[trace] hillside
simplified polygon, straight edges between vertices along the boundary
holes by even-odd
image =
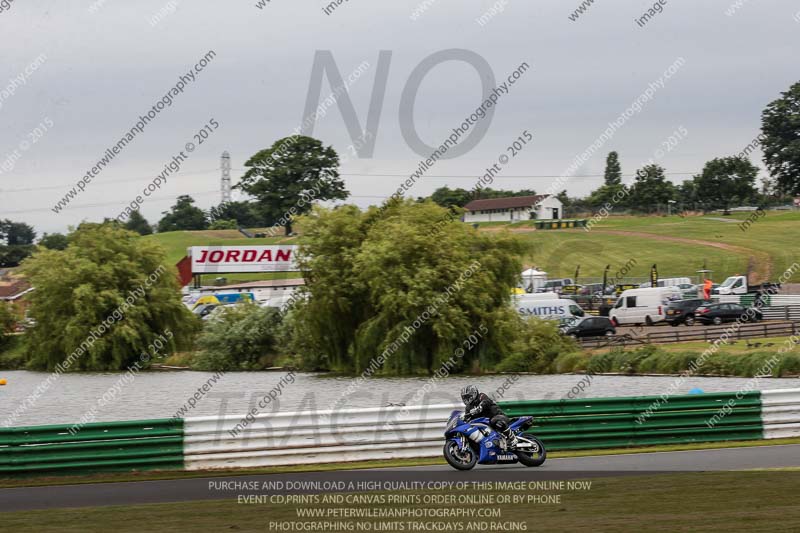
[[[508,228],[531,246],[523,259],[526,265],[536,265],[549,273],[550,277],[572,277],[577,265],[581,265],[581,277],[600,277],[606,264],[611,265],[610,276],[627,263],[634,264],[627,275],[646,277],[652,264],[657,263],[661,277],[692,275],[705,264],[714,271],[713,278],[720,281],[730,275],[745,272],[752,256],[757,277],[774,280],[796,260],[800,238],[800,212],[768,212],[743,232],[739,225],[749,215],[741,214],[731,216],[657,217],[612,216],[598,223],[589,232],[582,229],[535,231],[530,222],[481,225],[481,231],[498,232]],[[185,255],[187,247],[194,245],[281,244],[299,244],[303,237],[249,239],[234,230],[171,232],[144,237],[160,243],[166,248],[169,260],[173,265]],[[278,277],[295,277],[294,273],[228,275],[229,280],[271,279]]]
[[[657,263],[661,277],[692,274],[706,263],[716,281],[746,271],[749,260],[753,258],[756,277],[773,280],[797,260],[798,244],[800,240],[800,213],[770,211],[743,231],[739,224],[746,220],[747,214],[738,214],[731,216],[656,217],[612,216],[598,223],[589,232],[582,229],[534,231],[530,222],[502,226],[516,233],[532,246],[531,253],[525,258],[526,264],[534,264],[547,271],[551,277],[573,276],[576,265],[581,264],[581,276],[601,276],[605,265],[611,264],[611,274],[630,260],[635,260],[636,264],[629,273],[633,276],[647,276],[651,264]],[[481,227],[482,231],[499,231],[501,226]]]

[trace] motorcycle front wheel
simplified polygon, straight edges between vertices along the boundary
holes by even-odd
[[[516,454],[520,462],[527,467],[537,467],[542,465],[546,459],[546,450],[542,442],[538,438],[531,436],[525,436],[524,438],[532,442],[533,444],[529,451],[516,450],[514,453]]]
[[[449,440],[445,444],[443,450],[444,457],[450,466],[459,470],[470,470],[477,464],[478,456],[474,449],[468,444],[465,451],[460,450],[459,446],[455,441]]]

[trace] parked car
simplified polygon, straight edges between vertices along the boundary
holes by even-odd
[[[564,330],[564,334],[577,338],[593,337],[600,336],[611,336],[616,334],[616,330],[610,319],[606,317],[587,317],[576,324]]]
[[[695,310],[695,316],[697,320],[706,325],[711,324],[717,325],[724,322],[735,321],[741,317],[741,321],[756,321],[761,320],[763,316],[760,310],[754,308],[752,314],[748,313],[746,308],[742,305],[731,303],[719,303],[706,305],[699,307]]]
[[[203,318],[210,314],[210,313],[220,305],[216,304],[201,304],[195,308],[191,311],[200,318]]]
[[[572,285],[574,281],[570,278],[564,278],[562,279],[555,279],[547,280],[544,285],[536,289],[536,292],[555,292],[560,293],[562,288],[567,285]]]
[[[603,296],[603,283],[591,283],[583,286],[578,293],[579,295],[590,296]]]
[[[694,284],[688,283],[683,284],[676,285],[681,291],[684,297],[688,299],[693,299],[697,297],[699,293],[700,286]]]
[[[682,323],[691,326],[695,323],[695,312],[697,308],[708,304],[708,302],[702,299],[688,299],[684,300],[678,300],[671,302],[667,305],[665,316],[665,321],[672,326],[677,326]]]
[[[665,320],[665,309],[670,302],[680,299],[680,290],[675,287],[657,287],[655,288],[646,288],[630,289],[623,291],[616,303],[609,313],[609,317],[616,327],[622,324],[645,324],[649,326]]]

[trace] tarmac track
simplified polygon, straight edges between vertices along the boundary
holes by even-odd
[[[800,445],[780,445],[737,448],[725,448],[705,450],[596,456],[575,458],[550,459],[540,468],[527,468],[517,465],[479,466],[468,472],[458,472],[446,465],[385,469],[370,469],[238,476],[232,475],[184,479],[0,489],[0,512],[62,508],[233,499],[242,494],[267,494],[262,490],[251,491],[242,489],[242,482],[282,482],[312,481],[316,482],[345,481],[417,482],[422,481],[527,481],[579,479],[686,472],[722,471],[800,467]],[[298,493],[322,492],[314,488],[291,491]]]

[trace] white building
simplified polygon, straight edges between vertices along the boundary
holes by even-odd
[[[514,222],[535,219],[560,219],[563,215],[563,209],[562,202],[552,195],[537,195],[533,196],[526,196],[473,200],[465,206],[466,212],[464,216],[464,222],[468,223],[477,222],[495,222],[499,221]]]

